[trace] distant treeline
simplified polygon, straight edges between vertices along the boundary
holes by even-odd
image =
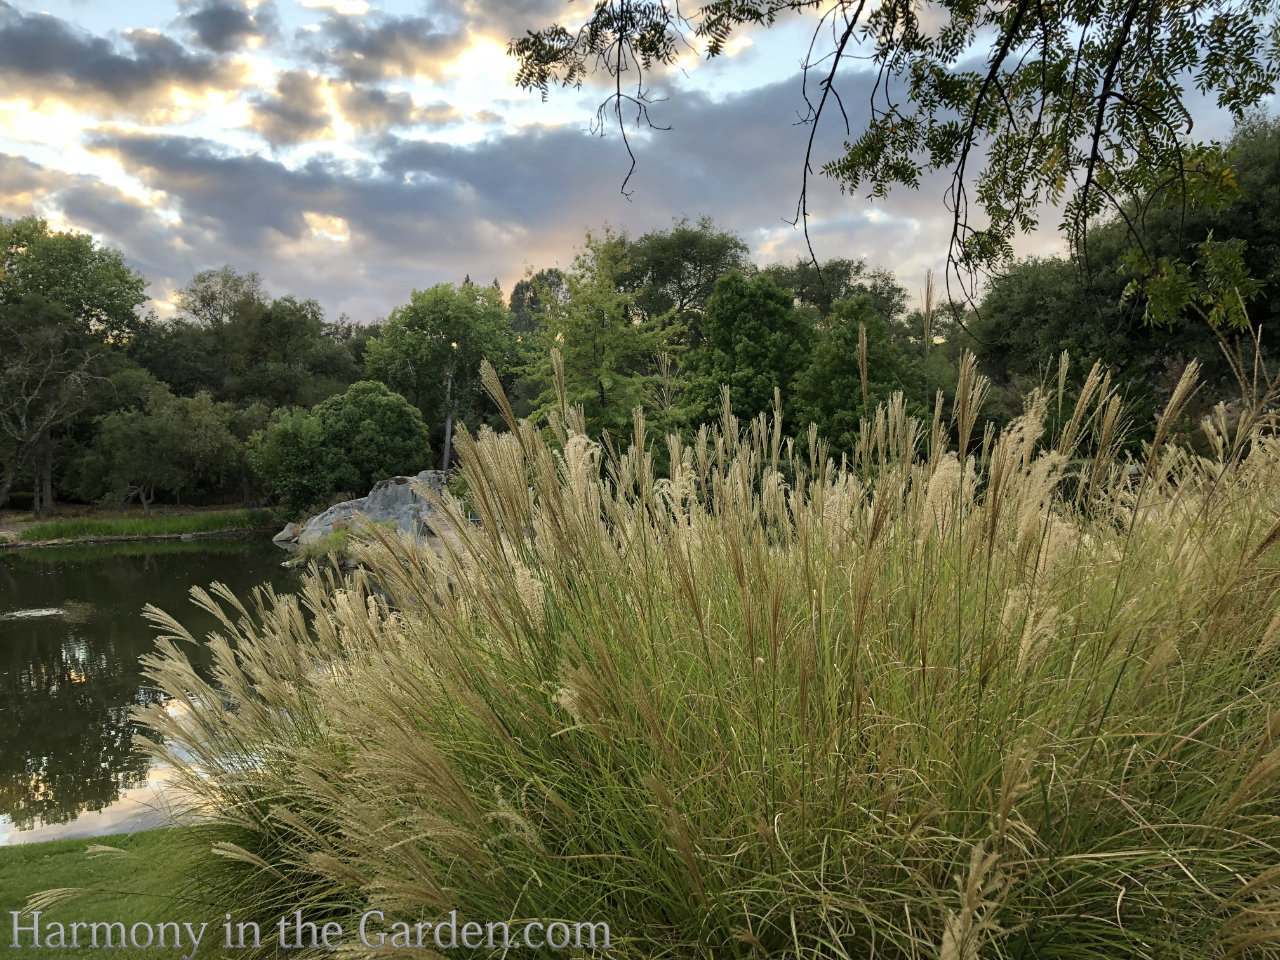
[[[517,415],[544,420],[563,405],[581,405],[589,431],[629,439],[636,406],[644,409],[651,441],[668,431],[690,435],[721,412],[724,385],[739,418],[774,409],[776,390],[791,433],[806,444],[811,423],[833,457],[850,449],[867,413],[899,392],[907,412],[929,419],[939,398],[950,403],[962,351],[971,350],[995,385],[983,414],[998,425],[1016,415],[1025,390],[1057,371],[1061,353],[1070,352],[1069,382],[1079,382],[1097,360],[1123,382],[1137,422],[1160,407],[1188,361],[1200,361],[1205,386],[1181,429],[1189,437],[1208,408],[1241,395],[1227,354],[1252,362],[1249,336],[1190,314],[1171,326],[1148,326],[1141,289],[1125,295],[1128,240],[1118,223],[1100,224],[1072,257],[1020,260],[991,282],[977,307],[909,293],[890,272],[857,259],[758,265],[743,240],[705,218],[635,237],[609,231],[589,235],[569,268],[533,271],[510,292],[465,280],[413,291],[408,302],[374,322],[328,321],[316,300],[268,294],[258,274],[227,266],[198,273],[179,294],[175,319],[142,312],[146,279],[88,235],[51,231],[41,219],[0,222],[0,505],[48,512],[56,501],[284,504],[299,511],[344,493],[361,493],[379,477],[450,464],[452,435],[461,423],[473,432],[501,419],[479,381],[482,359],[492,364]],[[1216,209],[1174,199],[1134,206],[1150,256],[1181,258],[1207,238],[1233,241],[1255,286],[1242,291],[1252,323],[1269,331],[1280,308],[1280,126],[1262,118],[1238,128],[1231,144],[1237,199]]]

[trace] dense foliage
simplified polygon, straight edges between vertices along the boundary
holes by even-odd
[[[278,492],[288,509],[299,511],[339,490],[359,497],[381,478],[417,473],[429,459],[430,438],[420,414],[405,398],[373,380],[354,383],[345,393],[331,397],[308,410],[279,410],[265,430],[255,433],[249,440],[249,458],[263,479]]]

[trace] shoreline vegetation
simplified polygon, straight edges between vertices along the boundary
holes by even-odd
[[[152,542],[170,540],[205,539],[244,535],[279,528],[279,511],[271,509],[239,509],[235,510],[196,510],[145,517],[113,515],[105,516],[93,514],[15,523],[12,519],[0,532],[0,551],[72,544],[101,543]]]

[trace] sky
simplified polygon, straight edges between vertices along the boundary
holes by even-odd
[[[795,217],[807,128],[796,125],[804,110],[800,69],[816,18],[796,15],[771,28],[745,31],[715,60],[690,50],[678,68],[655,78],[654,120],[669,129],[635,133],[637,169],[622,196],[629,160],[615,128],[598,135],[590,127],[605,90],[594,78],[581,90],[552,90],[547,100],[518,88],[506,43],[526,30],[585,17],[593,4],[560,0],[39,0],[32,4],[0,1],[0,218],[40,214],[55,228],[83,230],[121,251],[150,281],[148,292],[160,316],[173,316],[175,293],[198,271],[223,265],[260,272],[269,293],[317,299],[330,317],[370,322],[434,283],[498,280],[506,293],[529,269],[569,265],[587,231],[608,227],[635,235],[706,215],[743,238],[757,263],[793,260],[805,251],[804,236],[788,222]],[[918,191],[897,190],[880,202],[843,194],[821,175],[810,186],[811,234],[818,257],[861,257],[895,271],[914,297],[923,288],[925,271],[944,266],[950,218],[943,205],[944,178],[926,179]],[[1059,241],[1048,229],[1020,244],[1020,252],[1055,252]],[[843,131],[826,126],[815,156],[836,156]],[[849,112],[856,126],[860,101],[854,96]],[[863,77],[844,80],[856,94]]]

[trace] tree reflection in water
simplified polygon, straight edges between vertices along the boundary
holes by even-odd
[[[149,762],[135,750],[131,709],[160,699],[158,692],[144,685],[138,659],[153,648],[154,634],[140,613],[149,602],[176,614],[197,633],[214,627],[213,621],[189,604],[189,587],[221,581],[243,595],[264,581],[286,590],[297,575],[280,569],[281,551],[254,539],[49,549],[0,553],[0,814],[20,830],[68,822],[84,811],[100,810],[117,799],[122,791],[146,782]]]

